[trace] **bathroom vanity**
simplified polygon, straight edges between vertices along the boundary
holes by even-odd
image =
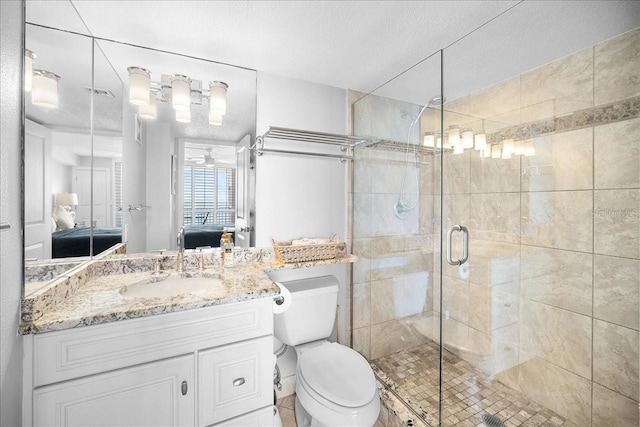
[[[264,271],[353,261],[355,257],[348,255],[341,259],[313,263],[285,265],[259,254],[229,270],[217,265],[219,253],[213,253],[205,262],[207,269],[197,269],[202,260],[193,255],[184,259],[191,277],[175,283],[176,291],[167,295],[128,296],[127,291],[140,283],[153,286],[174,277],[175,257],[119,257],[91,262],[87,266],[23,301],[23,321],[20,332],[24,335],[25,357],[23,420],[25,426],[151,425],[244,426],[268,426],[273,424],[273,299],[281,292]],[[212,286],[183,293],[183,286],[209,280]],[[159,268],[164,274],[154,274]]]

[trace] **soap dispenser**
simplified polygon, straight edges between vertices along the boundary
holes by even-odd
[[[227,232],[227,228],[224,228],[220,242],[220,245],[222,257],[222,262],[224,267],[233,267],[234,263],[233,254],[233,249],[234,243],[233,243],[231,234]]]

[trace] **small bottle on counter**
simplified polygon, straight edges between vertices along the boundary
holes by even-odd
[[[231,234],[227,232],[225,227],[220,241],[220,245],[222,257],[222,262],[224,267],[234,267],[234,258],[233,249],[234,245]]]

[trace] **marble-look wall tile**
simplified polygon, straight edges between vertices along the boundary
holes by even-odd
[[[594,165],[595,189],[616,188],[640,188],[640,119],[633,119],[594,127],[594,144],[595,150]]]
[[[354,239],[352,245],[352,253],[358,257],[358,260],[352,264],[353,272],[352,282],[359,283],[368,281],[371,277],[371,239],[367,238],[363,238],[361,239]]]
[[[452,194],[469,193],[470,185],[470,156],[471,154],[469,150],[465,150],[465,152],[461,154],[454,154],[451,152],[445,153],[444,158],[443,186],[444,194]],[[440,169],[437,165],[435,169],[438,174]]]
[[[579,426],[591,426],[591,381],[537,357],[521,353],[521,363],[518,369],[519,384],[522,391],[530,398],[570,420]]]
[[[593,215],[594,219],[594,252],[598,254],[619,256],[636,259],[640,258],[640,189],[632,190],[595,190]]]
[[[595,319],[593,335],[593,380],[598,383],[638,402],[640,385],[639,376],[639,340],[640,332],[634,330]]]
[[[373,178],[371,187],[372,193],[383,193],[399,195],[403,187],[404,180],[404,194],[407,199],[413,201],[419,192],[420,172],[419,166],[416,162],[415,156],[410,147],[408,152],[392,152],[384,150],[376,150],[372,151],[371,165],[371,171]]]
[[[522,231],[521,244],[587,252],[592,252],[593,235],[592,218],[593,195],[592,191],[560,191],[558,192],[539,192],[521,193],[522,205],[521,209],[522,221]]]
[[[427,272],[408,274],[403,277],[402,312],[403,317],[411,316],[432,310],[433,298],[433,283],[431,275]]]
[[[592,426],[596,427],[637,427],[640,423],[638,407],[638,402],[621,395],[594,382],[593,387],[593,411]]]
[[[640,29],[636,29],[596,46],[594,55],[595,59],[595,91],[594,95],[596,105],[608,103],[627,98],[640,95],[640,81],[637,76],[640,68]]]
[[[535,156],[522,157],[522,191],[582,190],[593,189],[593,128],[588,128],[567,132],[553,134],[531,139],[535,146]]]
[[[371,324],[378,324],[402,317],[403,303],[403,279],[401,276],[395,278],[371,281]]]
[[[522,105],[530,105],[553,99],[555,106],[555,115],[560,116],[593,106],[593,49],[589,48],[565,57],[525,73],[520,76],[522,84]]]
[[[519,281],[521,268],[520,257],[521,249],[519,244],[506,243],[475,239],[472,234],[469,245],[470,257],[468,262],[470,266],[469,271],[469,278],[472,283],[487,286],[492,286],[503,283]]]
[[[476,150],[470,151],[470,193],[516,192],[520,191],[520,158],[516,156],[509,160],[486,158],[481,157]]]
[[[471,210],[470,208],[469,218],[470,238],[474,239],[489,240],[512,243],[520,243],[520,222],[519,218],[520,210],[520,193],[491,193],[489,194],[472,194],[470,201]]]
[[[594,317],[613,323],[638,330],[640,325],[640,260],[628,259],[624,258],[595,255],[594,260]]]
[[[371,352],[370,359],[373,360],[403,350],[404,346],[403,341],[403,332],[404,328],[401,322],[397,320],[392,320],[387,322],[382,323],[371,326]]]
[[[371,357],[370,349],[371,329],[370,327],[363,327],[365,328],[353,329],[353,349],[359,352],[363,356],[368,359],[372,358]]]
[[[503,284],[490,287],[482,286],[471,283],[469,295],[470,300],[469,309],[469,326],[483,333],[491,335],[492,331],[510,325],[520,322],[519,297],[519,284],[516,282]]]
[[[367,281],[366,283],[359,283],[353,284],[353,328],[356,329],[371,325],[371,319],[371,285]]]
[[[358,193],[372,193],[372,185],[373,179],[371,153],[372,149],[364,147],[365,148],[355,148],[354,151],[353,172],[353,182],[352,184],[353,192]]]
[[[454,319],[464,324],[468,324],[469,320],[469,308],[470,300],[469,289],[470,283],[466,280],[457,279],[447,276],[443,276],[442,296],[443,302],[442,312],[444,313],[446,318]],[[434,289],[434,310],[439,312],[440,287],[437,284]],[[435,283],[439,283],[438,278]]]
[[[458,224],[469,224],[469,215],[471,198],[469,194],[456,194],[452,195],[442,195],[442,207],[443,222],[442,226],[446,230],[452,226]],[[437,213],[436,217],[439,223],[439,217],[441,201],[439,197],[435,202]]]
[[[590,317],[581,315],[532,301],[522,301],[521,347],[526,353],[540,357],[547,361],[588,379],[591,379],[591,345],[592,321]]]
[[[353,198],[353,221],[352,236],[354,239],[372,236],[372,195],[367,193],[354,193]]]
[[[401,218],[398,217],[394,207],[399,198],[398,194],[378,194],[374,193],[371,197],[372,202],[371,221],[371,225],[372,235],[397,235],[414,234],[419,231],[419,209],[415,208],[409,211]],[[419,205],[419,201],[411,197],[410,201]]]
[[[535,247],[523,246],[522,251],[521,289],[523,299],[536,301],[545,304],[590,316],[592,312],[592,270],[593,254]]]
[[[510,112],[518,111],[521,107],[520,96],[520,76],[503,81],[491,87],[481,90],[463,98],[447,103],[447,110],[454,111],[468,116],[488,118],[503,116]]]

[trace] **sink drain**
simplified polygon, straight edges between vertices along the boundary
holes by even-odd
[[[482,419],[483,423],[487,425],[489,427],[505,427],[505,425],[502,420],[498,417],[494,415],[488,414],[483,414]]]

